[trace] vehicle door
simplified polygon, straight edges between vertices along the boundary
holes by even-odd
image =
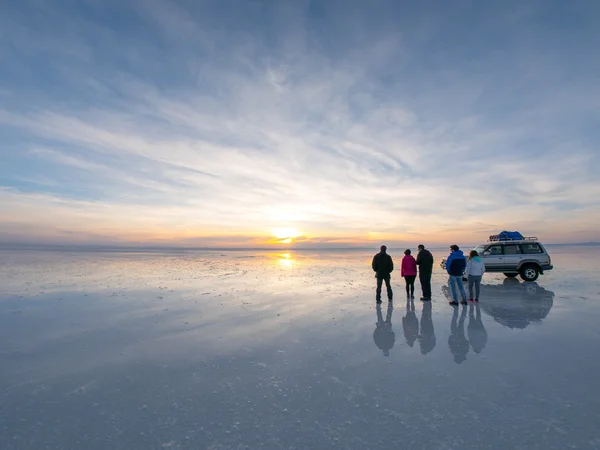
[[[520,262],[523,258],[523,255],[521,251],[521,247],[517,244],[507,244],[503,246],[504,251],[503,264],[503,268],[510,270],[514,270],[518,267]]]
[[[502,245],[498,244],[495,244],[488,246],[481,256],[485,264],[486,270],[491,270],[495,269],[497,270],[502,268],[504,264]]]

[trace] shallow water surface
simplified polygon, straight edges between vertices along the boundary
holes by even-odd
[[[446,255],[435,253],[432,303],[407,303],[400,274],[393,276],[394,302],[375,307],[375,280],[369,266],[373,254],[360,251],[286,252],[102,252],[0,251],[0,441],[2,449],[301,449],[308,448],[391,449],[599,449],[600,381],[600,248],[572,247],[551,248],[555,269],[531,284],[497,274],[486,274],[479,306],[449,307],[446,277],[436,262]],[[401,252],[390,251],[399,266]]]

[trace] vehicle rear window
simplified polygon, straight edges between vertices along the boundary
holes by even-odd
[[[536,254],[543,253],[543,251],[541,247],[536,243],[532,243],[528,244],[521,244],[521,247],[522,253],[527,254]]]
[[[504,254],[510,255],[519,254],[521,253],[521,251],[518,245],[514,244],[516,245],[505,245],[504,248]]]

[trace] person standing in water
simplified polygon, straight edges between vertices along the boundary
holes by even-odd
[[[411,249],[406,249],[404,253],[405,255],[402,260],[401,269],[401,276],[405,279],[406,287],[406,291],[408,299],[414,299],[414,285],[417,274],[417,266],[415,258],[411,254]]]
[[[480,286],[483,274],[485,273],[485,265],[483,261],[476,250],[471,250],[469,257],[467,260],[465,274],[467,276],[468,284],[468,290],[469,294],[468,299],[469,302],[478,302],[480,294]],[[473,296],[473,287],[475,287],[475,296]]]
[[[375,255],[372,261],[372,268],[375,273],[375,276],[377,280],[376,301],[377,303],[381,303],[381,295],[382,283],[385,281],[387,291],[388,299],[391,302],[393,298],[393,294],[390,282],[391,274],[394,268],[392,257],[387,252],[387,247],[382,244],[380,253]]]
[[[425,249],[424,245],[418,245],[418,254],[416,259],[416,263],[419,267],[419,278],[422,289],[422,293],[423,295],[420,300],[425,301],[431,301],[431,279],[434,261],[432,254],[427,250]]]
[[[466,265],[466,259],[463,253],[456,244],[449,247],[451,252],[446,261],[446,269],[449,276],[449,282],[452,293],[453,301],[448,303],[452,306],[458,306],[458,294],[457,289],[460,290],[462,298],[461,304],[466,305],[467,301],[465,289],[462,280],[463,275]]]

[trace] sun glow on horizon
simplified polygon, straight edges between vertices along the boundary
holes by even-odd
[[[295,238],[299,236],[300,236],[300,234],[297,229],[293,228],[274,228],[272,231],[273,235],[278,239],[282,239]]]
[[[302,234],[295,228],[275,228],[271,230],[273,235],[277,240],[276,244],[291,244],[293,241],[293,239],[298,237]]]

